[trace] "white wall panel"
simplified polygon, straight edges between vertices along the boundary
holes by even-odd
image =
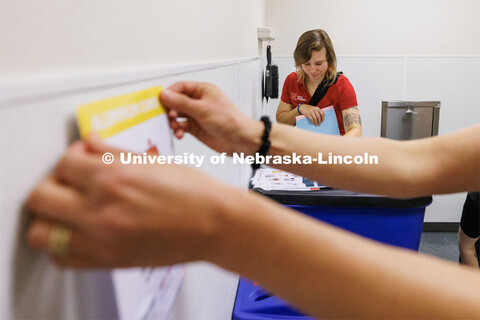
[[[480,56],[475,57],[408,57],[407,61],[406,80],[406,99],[413,100],[441,100],[439,134],[443,134],[469,126],[473,125],[480,122],[480,112],[478,94],[477,94],[480,87]]]
[[[239,64],[239,97],[238,106],[242,112],[246,114],[250,119],[259,120],[262,114],[262,62],[259,58],[258,60]],[[236,165],[240,170],[240,183],[239,187],[243,188],[247,188],[251,174],[251,167],[248,165],[242,165],[238,164]]]
[[[34,318],[38,317],[51,318],[78,318],[93,311],[98,312],[97,317],[111,317],[113,308],[101,305],[105,300],[91,301],[87,309],[81,309],[95,292],[105,297],[112,296],[111,286],[105,286],[109,281],[109,274],[91,274],[90,279],[72,271],[65,272],[53,267],[51,263],[42,255],[33,254],[32,250],[26,248],[23,231],[20,227],[23,219],[22,206],[32,187],[51,170],[75,135],[74,116],[75,108],[86,101],[99,99],[125,91],[124,87],[115,90],[111,88],[92,92],[80,92],[50,96],[30,101],[14,101],[2,104],[0,112],[2,134],[0,144],[2,178],[0,182],[3,200],[1,209],[2,223],[1,228],[5,238],[3,245],[8,245],[10,250],[5,249],[1,250],[6,259],[0,259],[0,278],[7,283],[1,285],[2,306],[0,318]],[[88,295],[82,294],[82,288],[96,288]],[[114,300],[106,298],[110,303]]]
[[[223,320],[231,318],[238,282],[238,275],[229,272],[209,263],[199,262],[187,264],[185,268],[185,278],[169,319],[172,320],[197,320],[201,319],[210,320]]]
[[[16,92],[26,92],[27,99],[18,94],[8,100],[3,100],[0,109],[0,153],[1,219],[2,249],[0,253],[0,318],[114,318],[116,314],[111,280],[109,273],[84,273],[57,270],[43,255],[36,254],[27,247],[20,229],[23,225],[22,204],[33,186],[52,169],[71,141],[77,138],[74,115],[76,107],[85,103],[158,85],[167,86],[179,80],[194,80],[214,82],[238,105],[240,95],[246,113],[252,116],[261,104],[258,85],[259,61],[254,60],[242,66],[242,85],[239,84],[239,64],[235,63],[213,69],[184,73],[178,75],[155,77],[149,74],[149,80],[126,81],[123,85],[117,78],[114,85],[102,84],[93,87],[73,86],[68,90],[55,93],[50,90],[48,94],[28,96],[29,86],[17,84]],[[209,319],[224,319],[230,317],[238,276],[208,264],[191,264],[186,267],[186,280],[173,311],[172,318]],[[232,164],[221,166],[208,165],[201,169],[230,184],[241,186],[240,167]],[[177,153],[184,152],[210,155],[215,153],[191,137],[175,142]],[[248,77],[257,77],[256,81],[248,82]],[[65,81],[79,82],[74,77]]]
[[[404,58],[400,57],[338,57],[338,70],[343,71],[345,75],[351,82],[356,92],[358,105],[360,111],[362,124],[362,136],[367,137],[380,137],[381,115],[381,104],[382,100],[401,100],[403,93]]]

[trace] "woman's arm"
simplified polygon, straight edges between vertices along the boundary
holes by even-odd
[[[361,119],[359,111],[357,106],[353,106],[355,107],[352,107],[342,111],[342,114],[345,131],[345,136],[357,137],[361,137],[362,135],[362,130]]]
[[[300,115],[297,111],[297,109],[293,107],[293,106],[282,101],[281,100],[277,109],[276,116],[276,118],[277,122],[294,126],[296,125],[296,116]]]
[[[309,314],[322,319],[328,318],[355,319],[361,318],[402,319],[478,318],[480,314],[480,293],[478,289],[480,273],[410,251],[382,245],[293,212],[255,195],[236,196],[238,203],[231,207],[235,212],[229,216],[228,226],[221,228],[224,232],[219,243],[229,244],[224,250],[215,253],[211,260],[220,265],[257,281],[273,293],[281,296]]]
[[[291,105],[281,101],[277,109],[276,118],[278,123],[288,124],[294,126],[296,125],[296,116],[305,115],[311,122],[317,126],[320,125],[324,118],[324,112],[318,107],[305,104],[300,105],[300,110],[301,114],[299,113],[297,108]]]
[[[276,167],[308,177],[330,186],[338,188],[397,197],[409,197],[465,191],[474,191],[480,189],[479,169],[480,155],[480,145],[476,137],[480,136],[480,125],[475,126],[445,135],[431,138],[407,141],[397,141],[379,138],[371,138],[353,139],[331,136],[319,136],[310,132],[286,127],[279,124],[272,125],[270,155],[290,155],[294,152],[301,155],[310,155],[316,158],[320,152],[325,161],[330,156],[378,156],[378,164],[344,164],[276,165]]]
[[[397,197],[413,197],[434,194],[480,190],[480,145],[477,140],[480,135],[480,125],[475,126],[445,135],[424,139],[405,141],[397,141],[379,138],[370,138],[354,139],[313,133],[277,123],[272,125],[270,136],[271,145],[269,155],[307,155],[317,158],[321,152],[325,162],[330,156],[373,156],[378,158],[378,164],[356,164],[269,165],[307,177],[327,185],[338,188]],[[211,84],[188,83],[182,82],[174,85],[162,94],[161,101],[168,108],[171,126],[177,136],[182,136],[184,132],[190,132],[209,146],[220,152],[253,154],[259,149],[264,128],[263,123],[249,119],[241,113],[229,99],[217,88]],[[190,118],[185,122],[177,122],[176,117],[180,113]],[[190,92],[195,92],[196,98],[189,98]],[[223,123],[229,123],[228,128]]]
[[[92,140],[74,144],[63,158],[53,174],[36,187],[27,204],[37,214],[29,230],[29,242],[36,249],[48,252],[51,232],[58,225],[72,231],[68,254],[50,257],[62,267],[101,268],[145,266],[158,266],[198,260],[206,260],[255,280],[272,292],[288,300],[303,311],[320,318],[426,318],[431,319],[478,318],[480,314],[479,290],[480,273],[432,258],[420,256],[414,252],[379,244],[333,227],[285,208],[263,197],[227,186],[196,170],[178,165],[124,165],[120,163],[106,165],[101,162],[101,155],[108,151],[118,156],[119,151],[106,147],[101,141]]]

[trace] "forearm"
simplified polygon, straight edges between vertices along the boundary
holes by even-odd
[[[378,158],[378,164],[332,164],[328,163],[296,165],[289,164],[277,165],[278,168],[307,177],[329,186],[342,189],[394,196],[410,196],[406,192],[410,191],[410,177],[409,173],[404,165],[410,155],[400,142],[372,138],[354,139],[336,136],[320,135],[306,131],[293,129],[279,125],[273,125],[271,133],[271,142],[270,155],[290,155],[294,152],[299,155],[309,155],[317,159],[320,152],[323,160],[327,162],[329,156],[338,156],[342,157],[368,154]],[[397,182],[393,185],[391,181]]]
[[[480,315],[478,303],[479,295],[476,285],[480,279],[480,274],[429,258],[410,251],[391,248],[355,236],[284,208],[255,195],[243,193],[222,206],[222,212],[226,213],[218,230],[218,243],[221,248],[210,260],[228,269],[257,281],[269,291],[286,299],[305,312],[319,318],[475,318]],[[456,275],[445,278],[445,274]]]
[[[378,158],[378,164],[337,164],[333,163],[293,164],[277,164],[270,163],[269,165],[310,178],[326,185],[336,188],[403,198],[453,192],[477,190],[480,186],[479,180],[474,178],[480,174],[477,164],[479,160],[479,146],[471,139],[465,139],[465,136],[479,134],[480,126],[468,128],[449,135],[425,139],[409,141],[400,141],[378,138],[371,138],[353,139],[349,137],[342,137],[326,135],[321,135],[279,124],[273,124],[270,136],[271,145],[269,155],[290,156],[294,153],[298,155],[307,155],[317,159],[320,152],[323,160],[328,162],[329,156],[336,157],[372,156]],[[250,130],[245,130],[250,135],[261,136],[263,128],[257,127],[255,133]],[[470,159],[462,163],[455,158],[455,154],[463,153],[463,159]],[[250,154],[259,149],[258,145],[249,149]],[[245,148],[237,152],[246,152]],[[450,173],[456,171],[456,176]]]
[[[348,129],[346,129],[346,132],[344,136],[355,137],[361,137],[362,135],[362,128],[359,124],[358,126],[354,126]]]
[[[297,112],[297,108],[294,108],[289,111],[284,111],[277,114],[276,119],[278,123],[287,124],[293,126],[297,125],[296,124],[296,116],[300,116],[301,115]]]

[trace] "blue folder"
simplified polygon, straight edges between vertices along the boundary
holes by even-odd
[[[296,117],[296,127],[318,133],[334,135],[340,135],[337,119],[335,111],[332,107],[328,107],[321,110],[324,111],[325,115],[324,121],[318,126],[315,126],[309,119],[304,116],[300,116]]]

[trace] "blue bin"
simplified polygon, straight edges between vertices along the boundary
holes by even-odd
[[[326,190],[315,192],[289,192],[283,191],[269,192],[261,190],[255,190],[295,210],[317,219],[374,240],[384,243],[413,250],[418,250],[422,231],[425,209],[432,201],[431,197],[408,199],[393,199],[338,190]],[[301,320],[314,319],[304,315],[288,305],[288,303],[276,296],[272,296],[261,287],[247,279],[241,278],[239,282],[235,303],[232,315],[232,320],[261,320],[280,319]]]
[[[415,208],[364,207],[355,208],[349,207],[317,207],[296,205],[288,206],[307,215],[322,221],[350,231],[365,237],[384,243],[414,250],[418,250],[423,226],[425,207]]]

